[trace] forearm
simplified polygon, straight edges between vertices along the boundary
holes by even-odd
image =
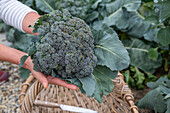
[[[0,0],[0,19],[2,19],[5,23],[10,25],[22,31],[29,32],[27,33],[32,33],[32,29],[27,27],[29,26],[27,25],[33,25],[35,21],[36,20],[41,16],[37,14],[36,11],[27,6],[16,0]]]
[[[0,44],[0,53],[1,53],[0,57],[0,61],[5,61],[13,63],[18,65],[20,61],[20,58],[24,55],[28,55],[25,53],[20,51],[13,48],[8,47],[4,45]],[[32,61],[29,61],[32,59],[28,58],[23,67],[30,70],[34,68],[33,67]]]
[[[31,12],[27,14],[24,18],[22,23],[22,27],[25,32],[30,33],[36,35],[39,33],[35,33],[31,32],[33,31],[33,28],[27,26],[32,25],[34,25],[34,23],[40,16],[40,15],[34,12]]]

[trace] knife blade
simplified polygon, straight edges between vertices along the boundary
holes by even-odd
[[[89,109],[77,107],[73,106],[65,105],[60,104],[60,108],[63,110],[74,112],[83,113],[97,113],[97,111],[96,111]]]

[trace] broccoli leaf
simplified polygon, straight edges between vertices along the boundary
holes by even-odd
[[[94,93],[96,82],[93,77],[95,76],[90,75],[82,78],[77,78],[80,80],[82,84],[82,86],[84,90],[88,96],[92,96],[93,92]]]
[[[123,7],[127,9],[127,11],[135,11],[140,7],[141,1],[142,0],[125,0],[127,1],[123,0],[117,0],[111,3],[108,3],[106,6],[108,12],[113,13],[113,12],[116,13],[120,13],[118,11]]]
[[[159,54],[158,52],[158,48],[152,48],[149,50],[148,57],[148,58],[153,60],[156,61],[157,61]]]
[[[158,42],[157,40],[157,36],[159,29],[160,28],[156,28],[152,29],[152,26],[143,36],[145,37],[143,38],[149,41],[153,41]]]
[[[92,74],[96,82],[95,90],[93,96],[98,102],[102,102],[103,101],[102,97],[103,99],[103,95],[107,95],[113,91],[114,85],[112,81],[110,80],[113,79],[117,76],[117,72],[114,72],[109,69],[109,68],[102,66],[97,66],[94,70],[93,74]]]
[[[95,11],[87,15],[86,19],[84,19],[88,22],[90,22],[94,20],[99,16],[99,12]]]
[[[0,31],[1,33],[4,27],[6,25],[0,20]]]
[[[147,86],[153,89],[157,88],[159,85],[163,85],[169,87],[170,89],[170,80],[167,80],[169,79],[165,76],[166,77],[161,77],[155,82],[151,82],[147,83]]]
[[[36,2],[36,4],[37,8],[38,8],[42,11],[47,13],[51,13],[49,12],[54,11],[55,5],[55,1],[53,0],[35,0]]]
[[[19,69],[19,74],[21,78],[26,79],[28,78],[30,73],[32,73],[30,71],[22,67],[20,68]]]
[[[127,70],[123,73],[124,79],[125,77],[125,82],[129,84],[133,87],[137,86],[136,85],[136,84],[135,80],[131,77],[130,72],[131,71]]]
[[[170,27],[165,27],[167,28],[161,28],[158,32],[158,33],[157,37],[159,42],[164,46],[168,46],[170,43]]]
[[[115,26],[120,30],[123,32],[127,32],[130,36],[133,36],[138,38],[142,38],[145,33],[150,29],[151,24],[148,22],[144,21],[144,17],[143,17],[137,12],[127,12],[127,10],[125,9],[121,9],[122,11],[122,13],[118,13],[116,16],[114,13],[109,16],[106,18],[105,18],[104,22],[108,24],[107,25],[111,26]]]
[[[103,25],[103,29],[99,30],[97,30],[94,32],[93,33],[96,41],[95,42],[95,55],[97,56],[98,60],[98,65],[104,65],[108,67],[112,70],[120,70],[124,69],[128,67],[130,62],[130,58],[129,58],[127,50],[126,50],[121,42],[118,38],[118,37],[115,31],[111,28],[105,25]]]
[[[166,77],[161,77],[160,79],[155,82],[151,82],[147,84],[149,87],[153,89],[153,90],[148,93],[140,100],[139,101],[137,104],[139,108],[146,108],[155,110],[155,112],[157,112],[164,113],[166,110],[166,113],[169,113],[170,95],[170,80]]]
[[[166,90],[166,87],[162,86],[159,86],[159,87],[151,91],[147,94],[139,101],[137,105],[138,105],[139,108],[143,108],[154,109],[156,113],[157,112],[162,112],[160,113],[166,112],[164,111],[168,108],[165,106],[167,106],[165,102],[163,101],[164,97],[161,93],[162,90]]]
[[[86,93],[83,88],[82,85],[81,81],[77,79],[77,80],[72,83],[73,84],[77,86],[77,88],[78,86],[81,92],[82,93]]]
[[[96,9],[100,2],[102,2],[102,0],[97,0],[92,6],[93,9]]]
[[[33,5],[34,0],[18,0],[20,1],[26,5],[30,7]]]
[[[31,56],[36,52],[36,48],[33,42],[32,44],[28,50],[28,55]]]
[[[29,34],[20,34],[22,35],[17,34],[17,36],[15,33],[15,37],[19,36],[17,37],[20,39],[15,39],[15,41],[13,43],[13,47],[17,49],[22,51],[27,52],[28,49],[30,44],[31,44],[32,40],[33,40],[37,37]]]
[[[69,83],[76,85],[78,88],[79,86],[79,88],[82,93],[86,93],[88,97],[92,96],[93,97],[99,102],[102,102],[103,100],[103,95],[107,95],[113,91],[114,85],[112,81],[110,80],[113,79],[117,76],[117,72],[114,72],[112,71],[108,68],[104,66],[97,66],[94,68],[94,72],[90,75],[82,78],[77,78],[65,79],[61,78],[58,74],[55,73],[55,71],[52,71],[52,76],[55,77],[65,80]]]
[[[167,111],[164,113],[170,113],[170,99],[168,99],[167,102]]]
[[[158,0],[158,3],[156,3],[153,5],[159,9],[159,18],[162,22],[163,21],[168,18],[170,17],[170,11],[169,13],[170,7],[169,8],[170,4],[170,1],[168,0]]]
[[[15,39],[14,35],[16,30],[13,28],[12,28],[6,33],[6,37],[9,42],[14,42],[15,40]]]
[[[26,60],[29,56],[27,55],[23,55],[25,56],[22,56],[20,60],[19,67],[22,67],[24,64]]]
[[[136,71],[133,77],[137,82],[136,85],[137,83],[138,89],[140,89],[144,88],[143,83],[145,79],[145,75],[141,72],[139,70],[136,66],[135,69]]]
[[[151,59],[148,58],[148,54],[150,49],[152,48],[151,45],[143,43],[145,42],[143,41],[135,38],[131,38],[131,40],[127,40],[123,41],[124,44],[126,49],[128,50],[130,57],[131,60],[132,58],[131,63],[131,65],[135,66],[146,72],[148,72],[152,74],[156,71],[154,70],[159,67],[160,65],[161,67],[162,62],[162,58],[159,54],[157,61],[155,61]]]

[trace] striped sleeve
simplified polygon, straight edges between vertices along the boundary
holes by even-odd
[[[25,16],[30,12],[34,12],[38,13],[36,11],[27,6],[16,0],[0,0],[0,17],[5,23],[14,27],[24,32],[22,28],[22,23]]]

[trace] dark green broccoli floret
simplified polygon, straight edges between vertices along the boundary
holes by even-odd
[[[84,21],[76,17],[71,16],[69,12],[67,10],[63,10],[61,11],[56,11],[45,15],[40,18],[41,22],[39,22],[38,35],[40,39],[39,41],[35,43],[36,51],[32,57],[33,58],[34,68],[36,71],[40,71],[45,74],[49,75],[54,71],[58,74],[63,78],[67,78],[82,77],[90,75],[93,71],[93,69],[96,65],[97,59],[95,55],[93,50],[94,48],[94,41],[93,36],[89,27]]]
[[[56,8],[60,10],[62,9],[66,9],[72,14],[70,15],[81,17],[79,18],[83,18],[85,17],[87,12],[90,7],[90,2],[93,0],[56,0]]]

